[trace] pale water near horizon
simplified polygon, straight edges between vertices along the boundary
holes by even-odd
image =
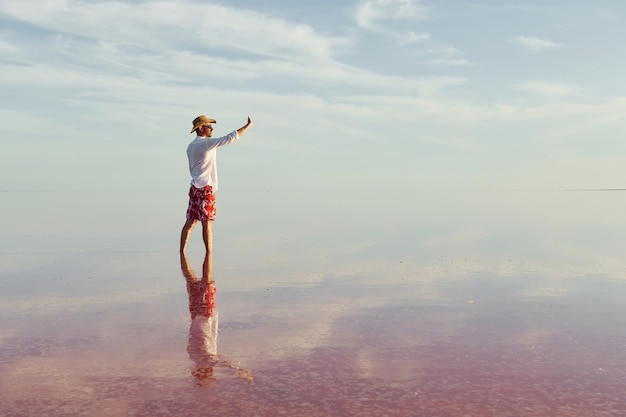
[[[139,196],[129,194],[101,200],[97,194],[50,192],[1,193],[4,208],[0,249],[0,416],[15,416],[620,416],[626,414],[626,328],[626,276],[625,272],[626,224],[622,219],[626,194],[617,191],[597,193],[583,191],[422,193],[393,200],[370,200],[355,207],[344,204],[318,209],[314,217],[295,201],[287,212],[255,211],[224,197],[215,227],[215,306],[197,322],[191,321],[188,288],[176,247],[181,224],[180,205],[162,196],[160,211],[143,213]],[[195,275],[201,276],[202,255],[199,232],[194,230],[188,260]]]

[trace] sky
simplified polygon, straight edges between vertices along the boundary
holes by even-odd
[[[184,153],[193,119],[201,113],[218,120],[214,134],[219,137],[245,124],[248,114],[255,124],[239,142],[219,152],[220,192],[240,189],[278,199],[288,196],[318,201],[313,195],[350,205],[352,192],[372,190],[393,201],[427,189],[482,190],[626,188],[626,146],[623,138],[626,125],[626,5],[619,0],[559,1],[344,0],[305,2],[282,1],[118,0],[0,0],[0,191],[79,191],[91,186],[110,193],[138,189],[156,190],[176,200],[189,181]]]

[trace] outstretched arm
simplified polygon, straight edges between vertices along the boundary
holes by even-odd
[[[253,123],[250,117],[248,116],[247,124],[238,129],[237,130],[238,135],[241,136],[253,125]]]

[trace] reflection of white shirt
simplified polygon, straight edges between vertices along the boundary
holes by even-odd
[[[213,366],[217,359],[217,344],[218,322],[218,314],[216,310],[210,317],[199,315],[192,319],[189,332],[189,338],[187,350],[190,358],[199,367],[204,367]]]
[[[208,185],[211,186],[214,192],[218,190],[218,184],[216,158],[216,152],[217,148],[231,143],[240,138],[236,130],[227,135],[219,138],[202,137],[198,136],[187,146],[187,154],[189,162],[189,169],[192,179],[191,184],[198,188],[202,188]]]

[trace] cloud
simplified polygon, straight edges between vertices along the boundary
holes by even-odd
[[[423,33],[417,34],[413,31],[409,31],[400,37],[400,44],[405,45],[417,44],[431,39],[431,35],[428,33]]]
[[[91,3],[74,0],[57,1],[35,0],[24,2],[17,0],[5,0],[0,5],[0,13],[29,23],[35,26],[55,32],[99,41],[118,42],[128,46],[137,46],[148,50],[225,50],[261,56],[306,60],[330,59],[336,47],[350,46],[350,39],[322,35],[308,25],[291,23],[252,11],[230,8],[217,4],[170,1],[131,3],[107,1]],[[199,21],[207,22],[200,26]]]
[[[536,37],[530,36],[519,36],[512,39],[512,41],[526,48],[535,53],[539,53],[560,48],[562,45],[548,39],[544,39]]]
[[[432,55],[436,57],[428,60],[428,64],[455,66],[466,66],[472,64],[464,58],[459,50],[452,46],[424,49],[423,44],[432,40],[432,35],[426,32],[418,33],[412,30],[402,30],[399,25],[400,20],[421,20],[427,18],[429,9],[422,5],[421,0],[362,0],[357,7],[354,18],[360,28],[382,34],[396,40],[401,47],[406,48],[418,45],[412,52],[421,55]]]
[[[440,58],[438,59],[434,59],[430,61],[430,64],[436,65],[457,66],[468,66],[473,64],[468,60],[464,59],[456,59]]]
[[[480,152],[486,152],[492,150],[491,146],[471,137],[460,137],[432,136],[423,136],[421,140],[432,143],[432,144],[449,149],[453,151],[466,153],[471,152],[471,153]]]
[[[420,50],[416,51],[417,54],[427,56],[426,63],[434,65],[463,66],[468,66],[473,64],[464,57],[462,52],[453,46],[444,46],[442,47],[438,47]]]
[[[532,5],[510,4],[484,4],[478,2],[474,3],[468,3],[464,5],[464,7],[470,9],[483,11],[488,10],[509,10],[527,12],[544,12],[553,10],[555,6],[543,5]]]
[[[528,81],[517,85],[518,89],[534,93],[553,98],[576,95],[580,94],[580,89],[566,84],[546,82],[538,82]]]
[[[14,45],[0,38],[0,52],[5,53],[11,53],[16,51],[17,49]]]
[[[180,3],[172,1],[133,3],[108,2],[88,3],[74,0],[54,1],[35,0],[28,2],[7,0],[0,4],[0,13],[29,23],[42,29],[35,44],[32,39],[17,39],[25,51],[20,61],[26,67],[4,66],[6,73],[11,75],[0,82],[31,88],[35,85],[59,88],[88,88],[90,93],[99,90],[127,95],[136,88],[124,89],[123,84],[133,84],[133,79],[146,86],[157,84],[178,85],[215,84],[219,79],[223,88],[242,87],[242,83],[254,83],[264,90],[263,80],[270,80],[266,85],[291,82],[290,91],[296,92],[313,82],[322,96],[340,84],[344,92],[352,88],[373,93],[384,90],[402,94],[431,93],[450,84],[450,77],[402,77],[385,75],[343,64],[335,58],[336,49],[351,46],[350,39],[318,33],[312,26],[292,23],[251,11],[231,9],[214,4],[208,14],[206,5],[189,2]],[[430,34],[409,32],[396,39],[408,46],[429,40]],[[416,4],[406,1],[395,1],[398,10],[414,9]],[[211,24],[204,26],[189,23],[204,18]],[[40,6],[46,8],[46,14],[33,12]],[[57,74],[53,78],[42,74]]]
[[[421,0],[362,0],[358,5],[355,15],[355,19],[359,27],[370,29],[379,29],[379,22],[386,20],[413,19],[423,19],[427,14],[428,9],[421,4]]]

